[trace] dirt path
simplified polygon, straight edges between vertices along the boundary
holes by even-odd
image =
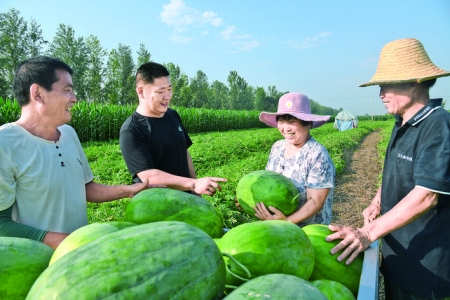
[[[381,169],[381,164],[378,154],[377,146],[380,139],[379,132],[373,132],[368,134],[357,149],[353,152],[346,153],[346,167],[343,173],[336,178],[336,185],[334,194],[333,211],[333,217],[332,222],[337,224],[348,225],[359,227],[363,225],[362,211],[367,207],[372,199],[375,195],[378,188],[379,176]]]
[[[380,139],[379,132],[373,132],[366,136],[358,148],[353,151],[346,154],[346,167],[343,173],[336,178],[336,183],[333,207],[333,218],[332,223],[359,227],[363,226],[363,222],[362,211],[368,206],[378,189],[378,184],[382,166],[378,153],[377,146]],[[379,300],[384,300],[384,282],[381,273],[379,276]]]

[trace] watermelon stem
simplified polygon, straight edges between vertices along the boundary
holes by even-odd
[[[251,279],[251,274],[249,270],[242,264],[238,261],[231,255],[227,253],[223,253],[222,251],[222,255],[227,257],[231,259],[234,263],[244,270],[244,271],[247,275],[248,278],[244,278],[232,272],[229,268],[227,264],[225,264],[226,269],[228,273],[237,278],[243,281],[247,281]],[[231,288],[233,287],[231,286],[230,286]],[[236,288],[235,286],[234,288]]]

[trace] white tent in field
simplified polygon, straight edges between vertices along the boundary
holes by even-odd
[[[355,116],[351,113],[347,111],[342,111],[338,113],[338,114],[335,118],[334,124],[334,128],[338,129],[339,131],[343,131],[355,128],[358,126],[358,120],[356,116]]]

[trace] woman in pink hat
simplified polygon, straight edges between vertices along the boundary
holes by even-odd
[[[310,135],[310,129],[320,127],[328,121],[331,116],[318,116],[311,113],[309,97],[300,93],[286,93],[279,100],[277,113],[261,112],[260,120],[270,126],[278,128],[284,139],[275,142],[271,149],[266,169],[277,172],[291,179],[299,191],[299,202],[298,209],[288,217],[275,207],[267,207],[262,203],[257,203],[255,209],[257,217],[262,220],[269,220],[273,219],[284,220],[303,226],[310,224],[330,224],[332,215],[332,207],[335,177],[335,167],[326,149]]]

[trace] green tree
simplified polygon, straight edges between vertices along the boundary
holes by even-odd
[[[138,51],[137,52],[138,56],[137,61],[137,68],[146,63],[151,61],[151,55],[149,51],[148,51],[143,43],[141,43]]]
[[[172,63],[164,64],[167,69],[170,75],[170,79],[172,86],[172,90],[173,94],[171,104],[175,106],[188,107],[192,97],[191,91],[189,87],[189,79],[187,75],[182,72],[179,66]]]
[[[208,108],[215,109],[226,109],[226,102],[227,96],[229,91],[227,86],[223,83],[219,81],[216,80],[211,84],[210,89],[210,98],[208,102],[209,106]]]
[[[104,59],[107,55],[107,51],[102,47],[99,40],[96,36],[90,35],[86,40],[86,46],[88,50],[88,63],[86,73],[85,72],[87,85],[86,92],[86,101],[93,102],[105,102],[105,99],[103,97],[103,90],[104,92],[103,82],[105,75]]]
[[[250,110],[254,109],[253,92],[253,88],[241,77],[240,77],[236,71],[231,71],[227,79],[229,86],[229,90],[228,105],[227,109],[240,110]]]
[[[198,70],[195,77],[191,79],[190,83],[190,87],[192,94],[192,96],[190,106],[191,107],[197,108],[208,107],[208,98],[209,86],[208,79],[205,73],[199,70]]]
[[[25,59],[41,54],[43,45],[47,43],[43,38],[41,29],[34,19],[31,19],[30,23],[26,22],[20,15],[19,11],[15,9],[11,9],[6,13],[0,13],[0,96],[6,98],[13,99],[12,86],[15,70],[18,64]]]
[[[108,100],[108,103],[115,104],[121,104],[134,103],[137,99],[137,95],[135,91],[135,77],[133,73],[135,67],[132,56],[132,52],[130,47],[122,44],[119,44],[118,48],[110,51],[107,64],[106,81],[106,96]]]
[[[87,100],[88,90],[88,86],[85,73],[87,72],[89,63],[89,50],[85,42],[83,37],[76,37],[74,29],[70,25],[61,24],[60,23],[53,40],[49,46],[48,53],[49,55],[60,59],[69,65],[74,71],[72,78],[76,95],[79,101]]]

